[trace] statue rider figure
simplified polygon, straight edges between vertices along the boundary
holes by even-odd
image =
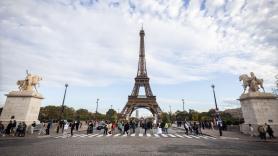
[[[27,90],[32,91],[32,76],[29,72],[28,74],[28,70],[26,71],[27,75],[25,79],[25,86],[24,90]]]
[[[251,76],[249,80],[250,84],[249,82],[250,86],[249,89],[249,93],[250,91],[253,92],[257,92],[259,89],[259,87],[257,83],[258,82],[257,78],[253,72],[250,73]]]

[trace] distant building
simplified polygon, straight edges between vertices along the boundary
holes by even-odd
[[[233,109],[227,109],[222,112],[224,112],[229,114],[234,118],[243,118],[242,113],[242,112],[241,108],[237,108]]]

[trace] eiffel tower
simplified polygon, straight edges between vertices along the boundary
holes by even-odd
[[[137,75],[135,78],[135,82],[131,95],[128,96],[128,101],[121,113],[122,115],[129,118],[133,111],[139,108],[144,108],[149,110],[153,115],[154,116],[159,117],[160,113],[162,112],[156,101],[156,96],[154,96],[151,90],[150,84],[149,82],[149,78],[147,75],[146,63],[145,56],[144,37],[145,35],[143,28],[142,28],[139,33],[140,37],[140,44],[139,59],[138,66]],[[144,87],[145,95],[139,95],[139,91],[140,87]]]

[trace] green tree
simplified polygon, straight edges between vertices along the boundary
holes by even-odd
[[[39,115],[39,120],[43,121],[50,120],[58,120],[60,116],[61,112],[60,110],[62,109],[58,106],[48,105],[50,106],[42,107],[41,107]]]
[[[161,118],[162,122],[167,123],[171,123],[170,116],[168,113],[164,112],[161,113]]]
[[[109,109],[106,113],[106,119],[112,122],[116,122],[117,118],[117,112],[113,109]]]
[[[71,120],[74,119],[75,111],[74,109],[70,107],[64,106],[64,110],[62,115],[61,112],[61,106],[56,106],[50,105],[48,106],[42,107],[40,108],[39,119],[40,121],[53,120],[59,120],[60,118],[68,120],[71,119]]]
[[[79,120],[85,121],[90,119],[90,114],[88,110],[86,109],[78,109],[76,112],[76,118],[79,118]]]
[[[178,111],[174,114],[176,114],[176,121],[184,121],[189,119],[189,117],[188,112],[184,111]]]

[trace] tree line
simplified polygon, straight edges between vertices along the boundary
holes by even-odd
[[[54,120],[55,121],[59,120],[61,118],[69,121],[78,120],[86,121],[87,120],[108,120],[114,122],[118,120],[122,119],[121,115],[117,113],[114,109],[109,109],[105,114],[99,113],[94,113],[90,112],[86,109],[81,108],[76,110],[72,107],[64,106],[64,110],[62,114],[62,108],[61,106],[57,106],[49,105],[50,106],[41,107],[39,115],[39,120],[42,121]],[[173,113],[167,112],[165,112],[161,113],[161,118],[162,122],[172,123],[176,121],[185,121],[183,120],[192,121],[213,121],[215,115],[215,111],[216,110],[212,109],[207,112],[199,112],[192,109],[188,110],[190,111],[177,111]],[[224,112],[220,112],[221,117],[223,121],[226,125],[232,125],[230,124],[237,125],[244,122],[242,118],[236,118],[231,115],[231,114]]]

